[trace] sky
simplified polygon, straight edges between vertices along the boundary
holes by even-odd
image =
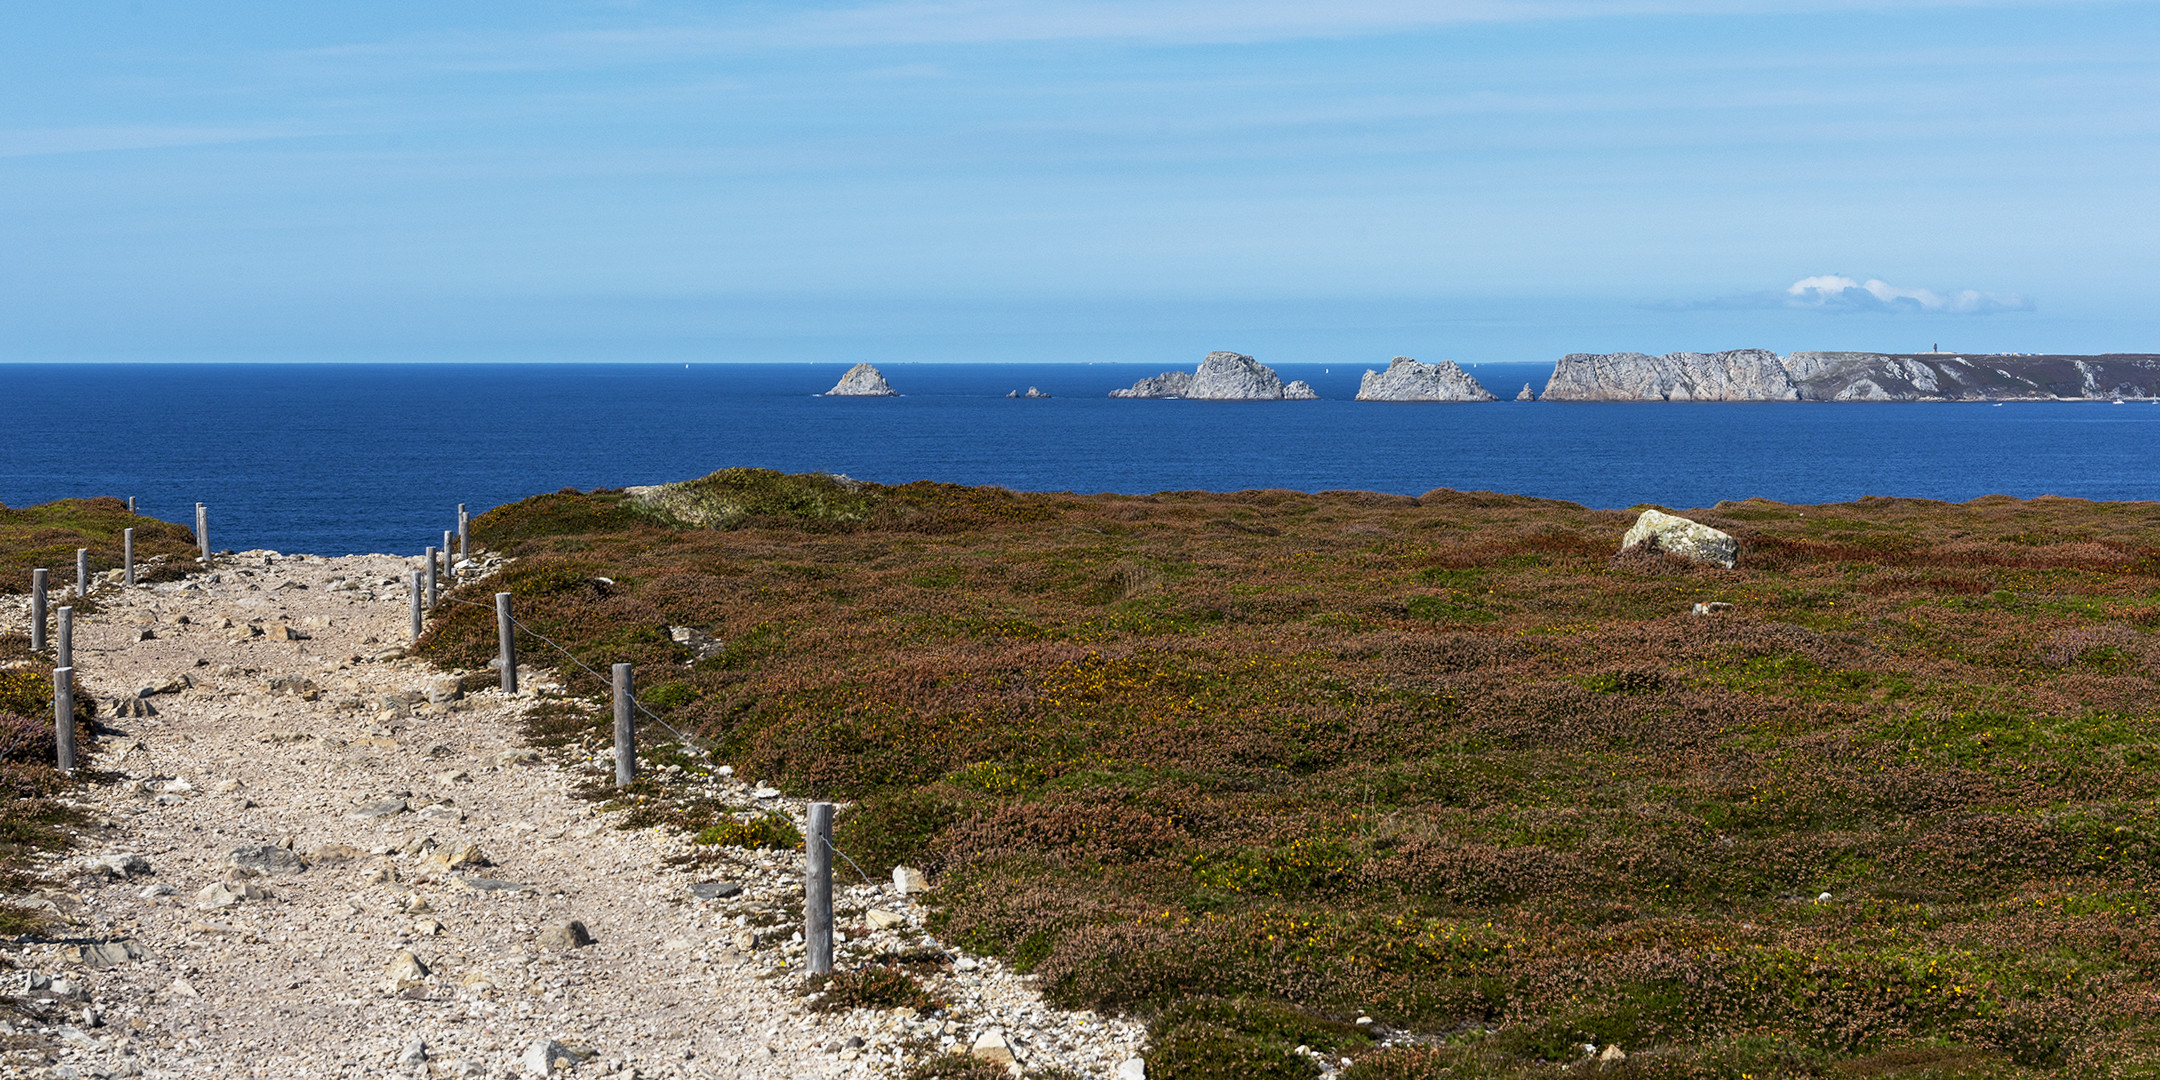
[[[1740,348],[2004,351],[2159,351],[2160,4],[2014,0],[1330,0],[899,0],[863,3],[193,3],[82,3],[12,6],[0,45],[0,360],[1148,361],[1187,367],[1208,349],[1235,348],[1271,362],[1548,361],[1564,352]]]

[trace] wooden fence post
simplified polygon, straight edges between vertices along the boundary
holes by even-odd
[[[426,606],[429,610],[436,606],[438,589],[437,580],[437,548],[430,546],[425,549],[425,576]]]
[[[501,592],[495,595],[498,622],[499,660],[501,667],[501,691],[507,695],[518,693],[516,667],[517,663],[514,619],[512,613],[513,593]]]
[[[130,527],[123,530],[123,562],[124,582],[126,587],[131,588],[135,587],[134,546],[134,529]]]
[[[633,677],[633,665],[626,663],[613,664],[614,692],[614,722],[616,787],[627,786],[635,780],[636,772]]]
[[[443,534],[442,553],[443,578],[445,582],[454,587],[456,580],[456,573],[452,545],[453,531],[446,530]]]
[[[470,555],[469,534],[469,519],[465,504],[459,504],[457,517],[458,551],[459,560],[469,559]]]
[[[72,774],[76,765],[76,739],[72,677],[72,667],[57,667],[53,674],[56,747],[56,764],[61,771]]]
[[[76,569],[77,573],[76,594],[77,598],[87,597],[89,589],[88,548],[78,548],[76,552]]]
[[[411,638],[415,643],[424,632],[422,571],[415,570],[410,572],[410,608]]]
[[[40,652],[46,648],[47,593],[49,573],[47,569],[40,568],[32,570],[31,621],[30,635],[32,652]]]
[[[62,606],[57,609],[57,647],[56,651],[57,667],[72,669],[72,637],[74,608],[70,606]]]
[[[809,975],[830,974],[833,959],[832,874],[832,843],[833,803],[812,801],[809,805],[806,835],[805,926],[806,961]]]
[[[210,563],[211,555],[211,550],[207,534],[207,513],[205,503],[196,503],[196,532],[200,554],[200,559],[206,566]]]

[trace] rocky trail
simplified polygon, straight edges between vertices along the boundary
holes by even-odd
[[[81,804],[93,821],[76,850],[46,867],[51,887],[11,901],[43,909],[54,925],[48,936],[5,941],[0,990],[18,1001],[0,1024],[0,1074],[39,1077],[514,1077],[546,1072],[579,1077],[891,1077],[944,1051],[971,1051],[1030,1075],[1138,1077],[1139,1025],[1046,1007],[1020,975],[927,938],[919,903],[887,883],[836,888],[841,970],[912,947],[929,988],[951,1007],[818,1013],[801,994],[801,853],[734,849],[693,861],[688,837],[664,829],[632,829],[575,790],[612,767],[608,749],[539,752],[521,743],[521,716],[558,685],[551,671],[530,670],[515,697],[496,690],[494,673],[446,673],[403,657],[410,559],[388,556],[312,557],[247,551],[185,581],[129,590],[101,582],[96,613],[76,622],[77,682],[112,731],[92,746]],[[670,774],[683,792],[802,819],[804,806],[714,769]],[[27,619],[27,605],[7,597],[14,626]]]

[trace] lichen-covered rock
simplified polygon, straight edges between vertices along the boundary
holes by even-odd
[[[1111,390],[1108,396],[1112,398],[1145,399],[1183,398],[1193,379],[1192,373],[1181,371],[1168,371],[1158,376],[1141,379],[1130,388]]]
[[[1522,389],[1516,396],[1515,400],[1520,401],[1536,401],[1536,395],[1530,384],[1526,383]]]
[[[1717,565],[1730,569],[1737,565],[1738,541],[1731,535],[1689,519],[1647,509],[1623,537],[1621,551],[1643,546],[1646,550],[1667,552],[1696,563]]]
[[[1540,398],[1555,401],[1799,401],[1800,393],[1777,354],[1762,349],[1742,349],[1710,354],[1681,352],[1655,357],[1640,353],[1570,354],[1560,359]]]
[[[898,392],[891,387],[876,367],[866,361],[852,366],[831,390],[823,396],[897,396]]]
[[[1209,353],[1195,373],[1173,371],[1140,381],[1130,388],[1110,391],[1109,396],[1115,398],[1183,398],[1197,400],[1317,400],[1318,394],[1305,382],[1299,379],[1286,385],[1274,370],[1247,355],[1224,351]]]
[[[1440,402],[1492,401],[1497,399],[1473,377],[1452,361],[1425,363],[1406,356],[1393,357],[1386,371],[1368,370],[1364,373],[1356,399],[1361,401]]]

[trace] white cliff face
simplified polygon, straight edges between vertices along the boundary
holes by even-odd
[[[1393,359],[1385,372],[1367,369],[1363,376],[1357,401],[1491,401],[1497,399],[1457,364],[1445,360],[1435,363],[1423,363],[1409,357],[1399,356]]]
[[[853,366],[825,396],[859,396],[870,397],[897,396],[898,392],[889,385],[876,367],[864,361]]]
[[[1285,385],[1274,370],[1246,355],[1219,351],[1208,354],[1195,374],[1174,371],[1140,381],[1130,388],[1111,391],[1109,396],[1115,398],[1184,398],[1198,400],[1317,400],[1317,394],[1302,379]]]
[[[1748,349],[1714,353],[1671,353],[1655,358],[1642,353],[1570,354],[1559,361],[1540,399],[1560,401],[1798,401],[1800,394],[1777,355],[1766,350]]]
[[[1185,395],[1190,400],[1281,400],[1286,396],[1284,383],[1273,369],[1244,354],[1216,351],[1205,357]],[[1301,390],[1304,400],[1315,397],[1308,385]]]
[[[1193,377],[1191,373],[1182,371],[1170,371],[1157,376],[1140,380],[1133,387],[1109,391],[1110,398],[1156,399],[1161,398],[1182,398],[1191,384]]]

